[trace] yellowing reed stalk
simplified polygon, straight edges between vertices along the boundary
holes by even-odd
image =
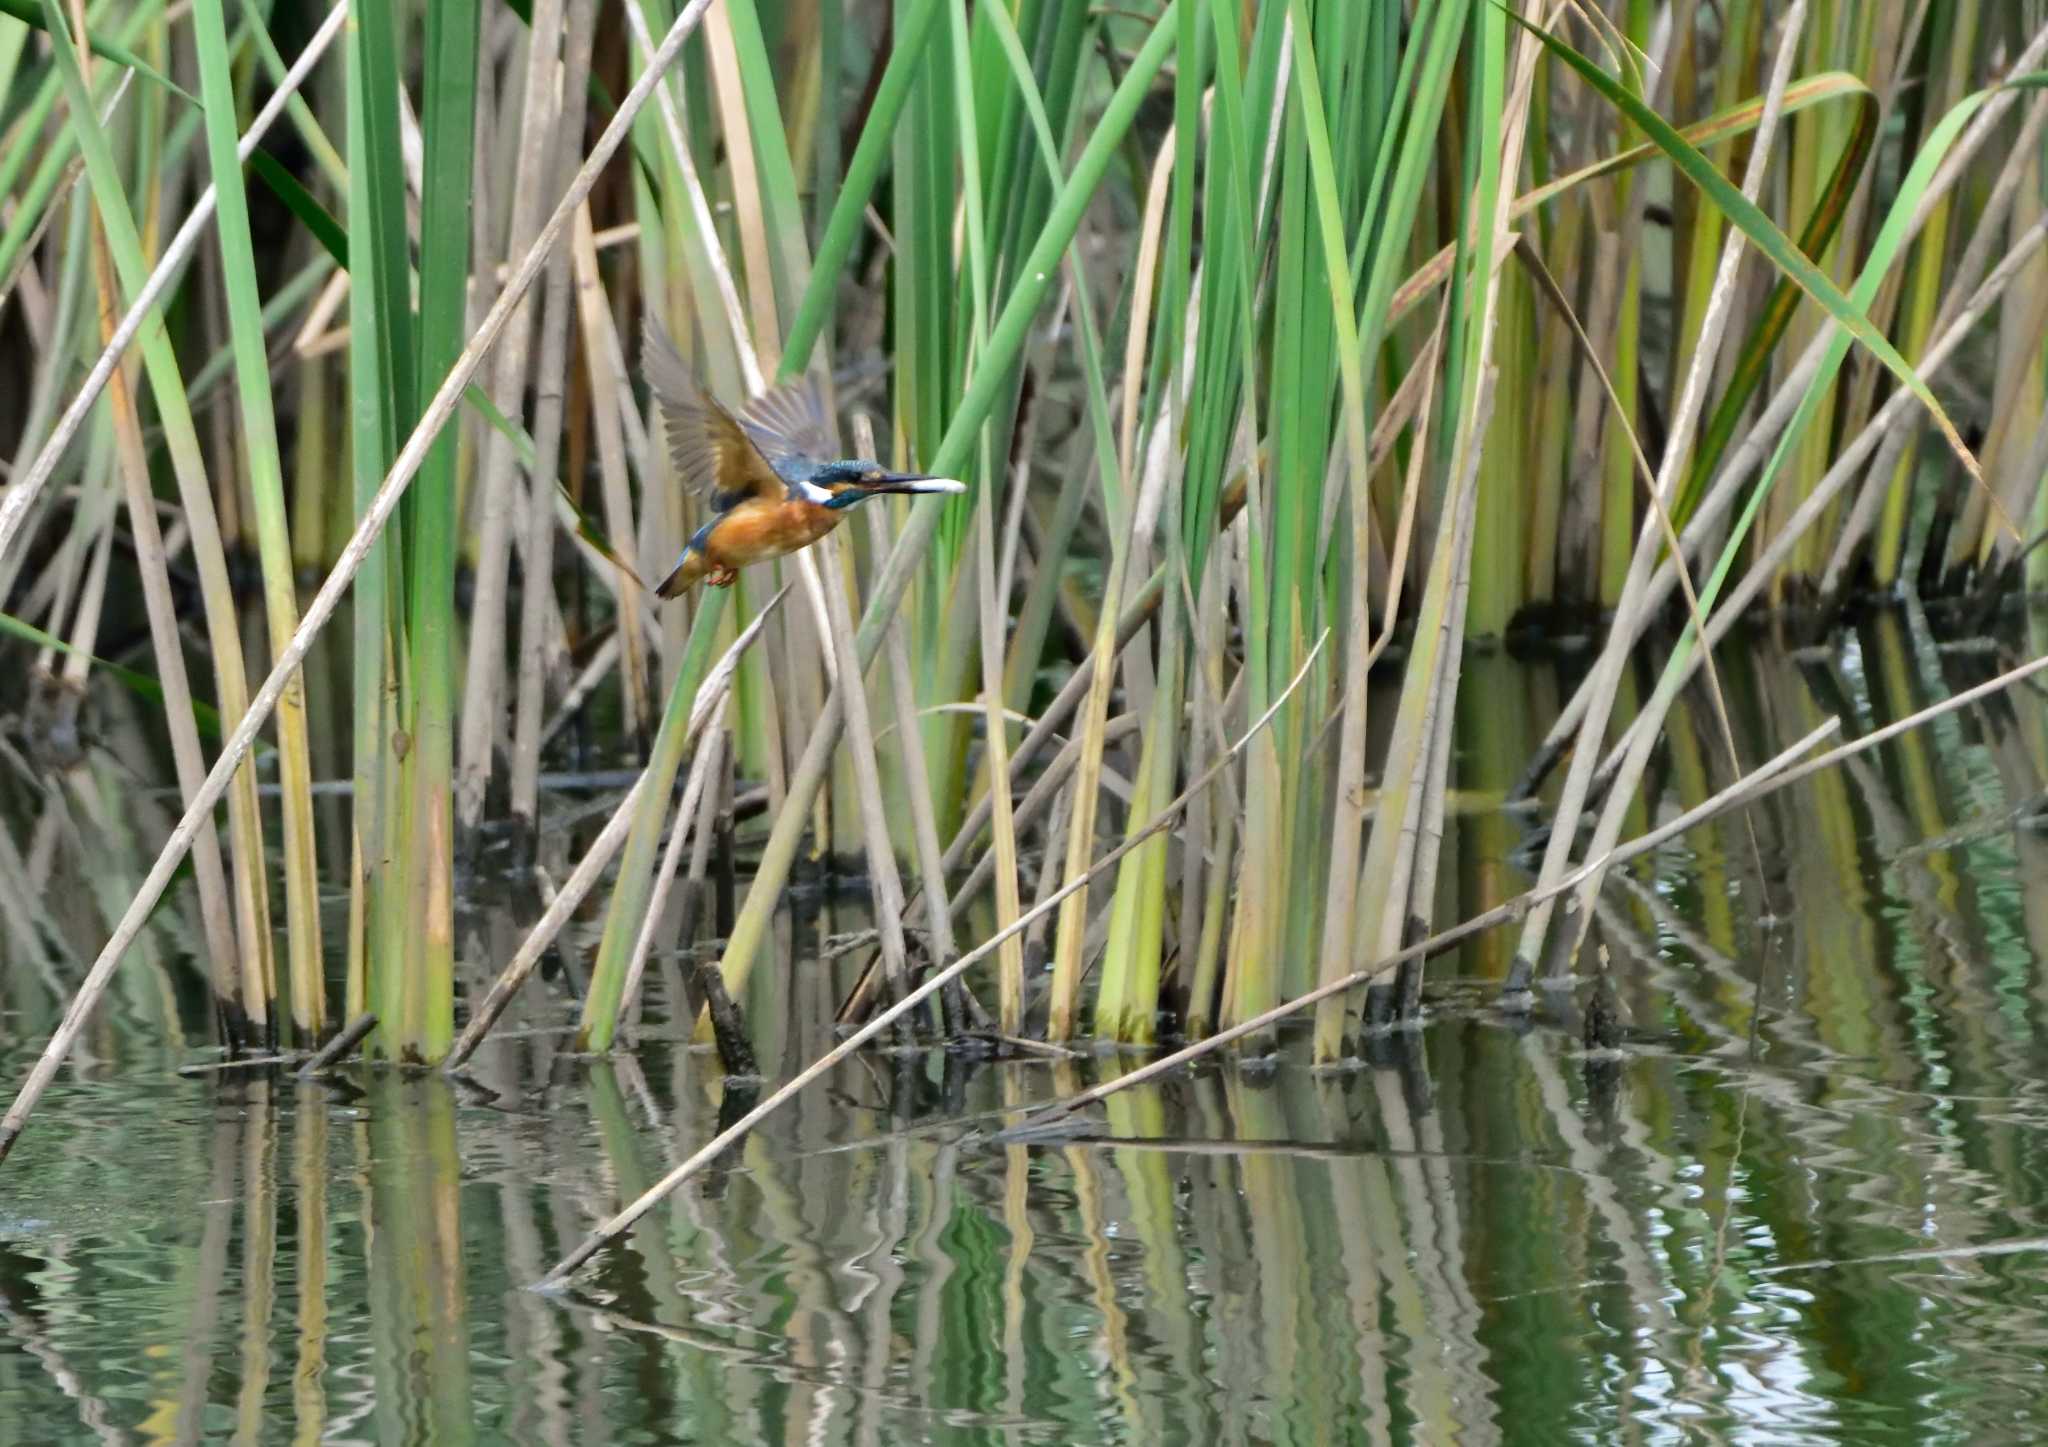
[[[247,201],[237,149],[236,116],[225,15],[221,0],[194,0],[194,20],[205,109],[207,149],[217,197],[217,228],[239,394],[244,458],[253,499],[271,657],[276,660],[297,628],[298,612],[275,413]],[[302,1045],[317,1044],[325,1035],[327,1015],[312,796],[312,768],[303,676],[293,676],[278,707],[277,719],[290,1002],[294,1031]]]
[[[241,642],[227,566],[191,410],[173,351],[161,327],[146,324],[140,333],[144,364],[164,430],[200,574],[221,716],[226,727],[233,729],[249,708]],[[240,971],[239,989],[223,1005],[230,1044],[271,1044],[275,989],[263,836],[253,768],[235,774],[229,810]],[[67,29],[53,5],[45,5],[56,68],[72,104],[71,127],[85,161],[107,244],[123,289],[132,300],[143,289],[147,272],[141,242],[108,141],[98,125]],[[26,494],[27,479],[16,485]]]

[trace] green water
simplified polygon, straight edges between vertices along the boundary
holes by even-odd
[[[1433,966],[1426,1027],[1378,1043],[1368,1067],[1321,1077],[1290,1047],[1268,1068],[1218,1067],[1126,1092],[1084,1118],[1084,1137],[1022,1148],[989,1141],[1005,1113],[1127,1069],[1129,1060],[986,1062],[875,1054],[849,1062],[554,1297],[526,1289],[591,1227],[715,1130],[727,1087],[654,1011],[637,1055],[597,1063],[564,1055],[573,979],[538,981],[464,1083],[356,1069],[323,1083],[176,1072],[210,1057],[180,910],[166,910],[0,1176],[0,1442],[704,1442],[2030,1442],[2048,1433],[2048,837],[2030,824],[2048,786],[2048,696],[2019,688],[1750,810],[1687,837],[1606,891],[1599,925],[1633,1029],[1621,1061],[1589,1061],[1570,994],[1516,1020],[1488,1007],[1514,941],[1494,935]],[[37,808],[9,783],[9,835],[38,923],[0,930],[0,1072],[17,1082],[164,819],[125,758],[119,703],[109,702],[92,761]],[[1978,647],[1942,649],[1888,617],[1797,663],[1764,642],[1722,664],[1745,764],[1838,714],[1852,736],[1993,673],[2002,656]],[[1446,923],[1519,891],[1526,816],[1492,808],[1564,692],[1557,667],[1485,657],[1469,668],[1439,916]],[[857,956],[820,963],[826,939],[861,923],[852,903],[799,898],[747,1003],[767,1070],[786,1074],[830,1044],[829,1005]],[[1729,777],[1708,712],[1679,710],[1638,822],[1671,814]],[[462,951],[472,981],[511,953],[533,904],[479,882],[464,913]]]

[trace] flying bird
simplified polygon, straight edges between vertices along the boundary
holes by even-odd
[[[680,558],[656,591],[662,599],[675,598],[701,581],[730,587],[742,567],[806,548],[837,526],[850,508],[871,497],[889,494],[958,494],[967,489],[957,480],[889,471],[870,459],[828,459],[834,448],[820,393],[804,379],[777,385],[734,413],[704,390],[662,328],[650,316],[645,327],[642,365],[664,419],[672,464],[685,485],[705,498],[713,516],[689,539]]]

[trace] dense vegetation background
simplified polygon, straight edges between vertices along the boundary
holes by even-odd
[[[1709,777],[1729,787],[1762,761],[1742,757],[1697,632],[1788,605],[1813,629],[1872,596],[1991,602],[2048,569],[2048,427],[2039,4],[1201,0],[1094,7],[1044,0],[366,3],[342,8],[38,2],[0,14],[0,324],[19,385],[0,391],[0,596],[29,668],[22,730],[44,768],[79,774],[96,682],[159,700],[186,817],[138,896],[95,905],[107,944],[61,1049],[191,849],[173,895],[230,1043],[314,1045],[371,1011],[376,1052],[424,1064],[466,1054],[571,911],[610,892],[578,1041],[606,1049],[650,958],[667,958],[736,809],[751,876],[717,957],[725,990],[741,995],[790,870],[805,850],[864,856],[879,915],[876,968],[844,1008],[860,1019],[978,940],[992,945],[927,1021],[950,1030],[1150,1042],[1244,1027],[1317,985],[1315,1059],[1341,1060],[1372,1021],[1415,1010],[1436,903],[1440,837],[1462,795],[1450,720],[1470,649],[1590,647],[1590,665],[1519,791],[1542,790],[1550,828],[1508,984],[1573,959],[1676,691],[1701,677]],[[848,450],[968,481],[963,499],[875,506],[818,548],[672,605],[647,592],[701,517],[674,480],[636,369],[642,319],[662,322],[729,400],[807,373],[832,396]],[[510,851],[569,883],[484,1003],[503,959],[474,960],[469,1035],[455,1042],[457,860]],[[552,826],[542,772],[623,761],[646,770],[602,834]],[[347,636],[345,679],[302,671],[319,628]],[[1662,674],[1611,728],[1633,656]],[[321,893],[347,888],[346,926],[323,927]],[[316,805],[315,779],[350,781],[346,806]],[[1371,669],[1399,689],[1369,709]]]

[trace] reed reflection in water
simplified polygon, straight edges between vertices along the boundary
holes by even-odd
[[[1113,1097],[1071,1138],[1019,1146],[989,1139],[1007,1113],[1117,1073],[1137,1058],[1006,1062],[876,1054],[852,1061],[555,1298],[525,1289],[600,1216],[650,1182],[742,1103],[653,1010],[638,1055],[593,1062],[564,1054],[572,978],[523,1001],[525,1027],[485,1051],[470,1082],[352,1069],[323,1082],[173,1074],[204,1030],[184,981],[190,925],[170,908],[0,1182],[0,1440],[496,1442],[1293,1441],[2024,1440],[2047,1430],[2048,1076],[2042,1017],[2048,854],[2032,822],[2048,782],[2048,703],[2020,689],[1792,790],[1740,820],[1697,833],[1606,893],[1597,927],[1628,1028],[1620,1060],[1587,1057],[1571,994],[1518,1021],[1488,1008],[1508,942],[1489,938],[1435,967],[1425,1028],[1383,1040],[1360,1070],[1315,1075],[1291,1043],[1275,1063],[1207,1070]],[[6,1068],[18,1072],[47,1027],[99,908],[146,847],[148,794],[126,786],[119,724],[57,790],[10,799],[9,888],[39,904],[34,923],[5,935]],[[1743,747],[1753,759],[1838,712],[1859,732],[1988,675],[1996,659],[1879,619],[1824,657],[1754,649],[1722,665]],[[1443,917],[1472,913],[1523,887],[1516,850],[1530,821],[1485,803],[1518,768],[1557,694],[1550,668],[1474,659]],[[821,941],[860,922],[841,902],[803,900],[783,921],[783,968],[759,973],[747,1002],[768,1069],[786,1073],[823,1047],[834,993],[858,958],[819,965]],[[1679,809],[1723,780],[1707,716],[1680,714],[1645,814]],[[465,952],[480,972],[530,902],[471,899]]]

